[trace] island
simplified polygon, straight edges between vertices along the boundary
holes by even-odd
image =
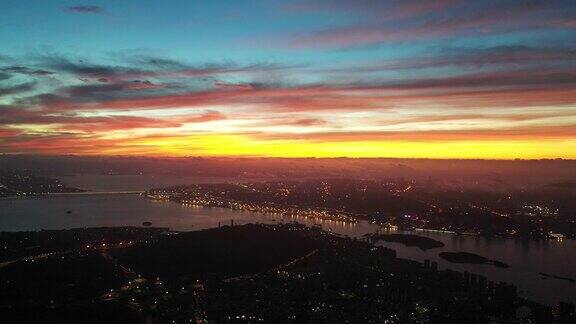
[[[509,268],[509,265],[500,261],[495,260],[491,260],[487,258],[473,253],[463,252],[442,252],[438,255],[445,260],[452,263],[480,264],[485,264],[492,265],[499,268]]]
[[[372,242],[376,242],[380,240],[388,242],[393,242],[400,243],[407,246],[411,247],[415,246],[425,251],[430,249],[444,247],[444,243],[430,238],[416,235],[408,234],[373,234],[367,236]]]

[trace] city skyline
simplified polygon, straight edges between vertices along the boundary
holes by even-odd
[[[368,1],[242,1],[222,3],[175,1],[168,4],[151,1],[92,1],[88,3],[71,1],[6,1],[0,4],[0,42],[0,153],[104,155],[187,156],[350,157],[526,159],[551,158],[576,159],[576,48],[571,44],[576,37],[576,8],[568,1]]]

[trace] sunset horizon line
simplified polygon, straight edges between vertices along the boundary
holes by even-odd
[[[549,158],[455,158],[427,157],[402,157],[380,156],[376,157],[348,156],[323,156],[319,157],[311,156],[303,156],[299,157],[295,156],[284,156],[244,155],[165,155],[117,154],[113,155],[93,154],[54,154],[32,153],[11,153],[0,153],[0,157],[10,156],[29,157],[68,157],[91,158],[136,158],[159,159],[247,159],[294,160],[335,160],[339,159],[362,160],[419,160],[442,161],[508,161],[512,162],[519,161],[555,161],[576,162],[576,158],[551,157]]]

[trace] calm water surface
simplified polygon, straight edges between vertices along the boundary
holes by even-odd
[[[237,225],[254,222],[269,223],[296,221],[310,225],[317,224],[330,231],[354,237],[361,237],[376,230],[376,226],[363,221],[354,225],[325,221],[319,221],[229,210],[220,208],[193,208],[170,202],[157,202],[148,200],[137,195],[64,195],[51,197],[0,199],[0,231],[14,231],[84,227],[113,226],[141,226],[142,222],[149,221],[155,226],[166,227],[185,231],[205,229],[229,223],[232,218]],[[378,243],[396,250],[399,257],[421,261],[427,259],[437,261],[440,268],[448,268],[461,271],[465,270],[487,276],[490,280],[510,282],[518,286],[520,294],[538,301],[549,304],[556,304],[562,300],[576,302],[576,284],[552,278],[540,279],[539,272],[566,277],[576,278],[576,242],[571,240],[559,241],[523,241],[511,239],[489,239],[471,236],[457,236],[449,234],[416,232],[416,234],[429,237],[444,242],[446,247],[425,251],[395,243]],[[475,253],[510,264],[510,268],[502,269],[487,265],[462,265],[449,263],[438,257],[438,253],[444,251],[463,251]]]

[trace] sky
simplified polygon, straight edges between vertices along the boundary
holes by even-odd
[[[186,156],[357,157],[523,159],[550,158],[576,159],[576,5],[573,1],[487,0],[481,1],[447,0],[428,1],[404,0],[188,1],[113,0],[109,1],[2,0],[0,6],[0,153],[38,154]]]

